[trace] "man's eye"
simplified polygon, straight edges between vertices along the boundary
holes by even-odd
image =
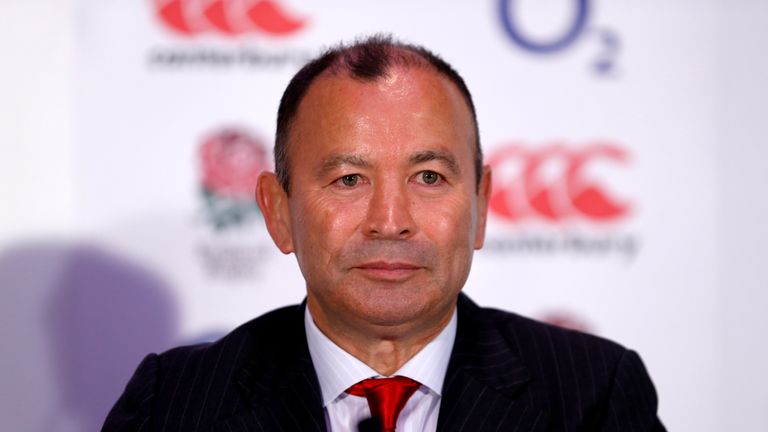
[[[351,187],[356,186],[359,181],[359,175],[355,174],[349,174],[351,175],[346,175],[341,177],[339,180],[344,186]]]
[[[423,171],[418,174],[418,180],[422,183],[429,185],[437,184],[441,179],[441,175],[433,171]]]

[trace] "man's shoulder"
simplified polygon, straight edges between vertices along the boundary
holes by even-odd
[[[465,295],[459,301],[459,326],[455,343],[453,375],[445,379],[451,384],[446,392],[446,412],[460,412],[466,398],[464,388],[473,382],[482,383],[482,388],[475,384],[477,397],[484,395],[486,406],[502,405],[501,400],[512,400],[522,394],[527,405],[518,405],[519,414],[536,424],[543,418],[559,430],[664,430],[656,415],[657,401],[655,390],[641,359],[635,352],[605,338],[541,322],[514,313],[476,306]],[[491,388],[503,396],[489,396],[483,388]],[[470,374],[473,380],[461,378]],[[484,409],[472,408],[472,412]]]
[[[551,335],[554,339],[553,343],[565,343],[569,344],[574,343],[598,346],[617,351],[622,351],[627,348],[618,343],[609,339],[584,331],[561,326],[542,321],[512,312],[493,308],[481,308],[491,319],[500,323],[502,329],[514,332],[523,330],[537,334],[546,335]]]
[[[303,350],[303,306],[296,305],[274,310],[243,324],[215,342],[187,345],[171,349],[160,354],[150,354],[142,361],[107,419],[103,430],[116,431],[138,430],[147,425],[165,425],[174,430],[206,430],[216,421],[233,416],[250,406],[250,401],[261,396],[260,390],[272,388],[279,371],[292,362],[301,361]]]
[[[465,307],[463,317],[475,331],[488,333],[488,338],[502,338],[517,356],[527,364],[541,364],[543,358],[552,358],[578,365],[587,364],[598,364],[611,370],[615,365],[629,350],[620,344],[600,336],[539,321],[516,313],[489,307],[480,307],[470,301]],[[478,338],[477,333],[471,337]]]
[[[297,333],[303,330],[301,317],[303,310],[302,305],[291,305],[270,311],[238,326],[227,334],[215,341],[179,346],[168,350],[158,355],[158,360],[165,371],[182,371],[190,367],[213,362],[218,364],[223,357],[232,365],[246,360],[253,361],[257,350],[259,359],[264,359],[275,353],[277,347],[286,343],[290,338],[291,333]],[[178,365],[187,365],[180,369]]]

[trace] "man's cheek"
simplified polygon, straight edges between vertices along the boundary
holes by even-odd
[[[466,211],[457,210],[454,206],[436,206],[423,206],[416,212],[415,212],[420,222],[420,226],[425,230],[437,235],[455,237],[459,234],[465,232],[471,223],[471,219]]]
[[[346,202],[324,209],[323,218],[328,231],[326,235],[333,236],[341,236],[348,237],[358,230],[365,220],[368,213],[367,205],[363,202]]]

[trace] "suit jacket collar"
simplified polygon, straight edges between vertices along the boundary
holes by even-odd
[[[312,363],[308,348],[303,323],[305,302],[300,305],[291,307],[277,319],[245,334],[250,340],[245,343],[248,348],[243,365],[236,380],[247,406],[240,414],[225,421],[216,430],[245,430],[326,431],[326,425],[319,384]]]
[[[487,314],[462,293],[458,301],[458,330],[445,381],[438,422],[438,431],[482,430],[492,425],[494,430],[510,430],[529,431],[541,426],[542,411],[523,398],[523,391],[531,379],[530,371],[514,351],[512,341],[508,340],[501,323],[492,321]]]

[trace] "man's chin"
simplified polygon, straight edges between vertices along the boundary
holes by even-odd
[[[369,327],[378,332],[396,332],[411,331],[420,328],[434,325],[442,319],[442,314],[435,309],[435,305],[431,305],[420,302],[410,301],[402,299],[398,300],[388,299],[388,301],[370,304],[354,309],[360,323]]]
[[[356,280],[355,283],[348,283],[333,291],[332,296],[327,293],[310,293],[310,306],[314,303],[322,309],[325,319],[330,322],[335,321],[337,326],[344,327],[353,332],[362,330],[380,333],[398,333],[418,331],[423,328],[437,325],[449,319],[453,311],[453,305],[448,299],[448,294],[444,293],[427,283],[390,284],[386,283],[373,283],[363,280]]]

